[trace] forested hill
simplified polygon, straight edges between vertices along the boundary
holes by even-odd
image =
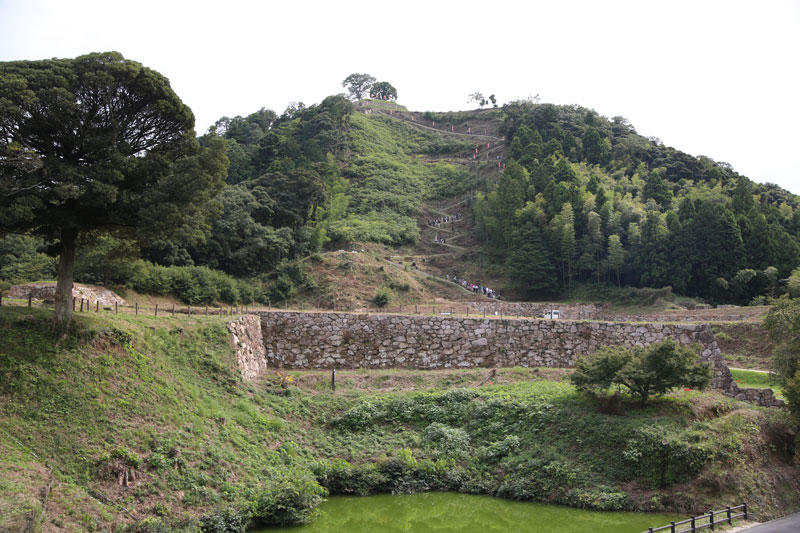
[[[473,217],[466,217],[472,232],[464,242],[462,263],[480,257],[486,275],[505,282],[509,295],[528,299],[560,297],[577,285],[657,287],[671,286],[676,293],[702,297],[712,302],[749,303],[785,291],[784,281],[800,263],[800,213],[797,196],[772,184],[755,184],[724,163],[690,155],[638,134],[621,116],[609,120],[586,108],[519,101],[497,108],[448,113],[411,112],[391,101],[355,100],[336,94],[313,106],[292,105],[280,115],[264,108],[245,117],[221,118],[200,141],[209,145],[216,136],[224,139],[230,167],[215,210],[209,211],[206,242],[195,239],[159,241],[144,249],[108,236],[85,242],[75,270],[78,281],[128,285],[147,293],[173,293],[187,303],[284,300],[300,288],[314,292],[315,284],[302,260],[322,250],[343,248],[349,243],[374,242],[429,256],[437,250],[424,216],[435,202],[467,198]],[[0,239],[0,278],[6,283],[53,277],[53,263],[42,254],[47,244],[30,237]]]
[[[227,138],[231,163],[225,199],[254,197],[256,212],[270,212],[267,218],[255,219],[252,234],[281,226],[285,237],[280,246],[265,245],[276,265],[281,257],[304,254],[329,242],[375,241],[393,245],[416,242],[420,235],[415,217],[424,201],[479,190],[473,209],[477,232],[494,264],[502,265],[510,283],[527,298],[557,295],[577,282],[657,287],[670,286],[677,292],[718,301],[744,303],[779,290],[779,282],[798,266],[800,215],[796,196],[772,184],[755,184],[724,163],[690,155],[640,135],[622,116],[609,120],[586,108],[520,101],[497,108],[455,113],[410,113],[390,102],[362,102],[356,107],[341,96],[331,96],[317,106],[290,108],[280,117],[265,109],[252,115],[218,121],[217,132]],[[496,157],[487,162],[462,160],[486,139],[462,135],[466,132],[503,136],[505,171],[489,180]],[[235,272],[239,276],[256,274],[254,268]],[[225,264],[210,257],[205,261],[226,269]],[[240,268],[250,262],[235,261]]]
[[[620,116],[609,120],[581,107],[517,102],[505,106],[502,129],[509,144],[510,161],[496,189],[479,198],[474,212],[488,252],[506,264],[508,276],[531,296],[563,289],[577,280],[655,287],[670,286],[679,293],[704,297],[712,301],[744,303],[778,290],[777,286],[798,264],[800,215],[796,196],[772,184],[758,185],[735,172],[728,164],[716,162],[706,156],[694,157],[637,134],[633,126]]]

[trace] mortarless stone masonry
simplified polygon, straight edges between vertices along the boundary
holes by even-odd
[[[297,369],[328,368],[411,368],[422,369],[525,366],[573,367],[579,355],[593,352],[604,345],[643,346],[669,338],[683,345],[697,345],[702,359],[712,364],[713,374],[711,385],[729,395],[763,405],[778,405],[783,403],[773,397],[771,389],[738,389],[722,356],[710,326],[706,324],[677,324],[552,320],[507,319],[313,312],[294,312],[275,311],[260,313],[261,335],[263,339],[264,364],[252,361],[242,368],[244,379],[251,379],[268,366]],[[254,347],[245,355],[236,355],[240,361],[260,358],[260,350]],[[247,329],[255,343],[257,325],[248,318]]]

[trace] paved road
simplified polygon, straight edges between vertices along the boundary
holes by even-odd
[[[800,513],[796,513],[786,517],[742,530],[743,533],[779,533],[800,532]]]

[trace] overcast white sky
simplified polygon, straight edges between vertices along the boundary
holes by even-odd
[[[319,1],[295,0],[278,2],[143,0],[135,1],[0,0],[0,61],[75,56],[92,51],[115,50],[162,73],[196,114],[199,133],[221,116],[245,115],[264,107],[280,112],[293,100],[311,104],[342,90],[340,83],[351,72],[366,72],[397,87],[400,103],[414,110],[455,110],[468,108],[467,95],[477,90],[497,95],[500,103],[540,93],[543,102],[584,105],[608,117],[623,115],[642,133],[686,152],[728,162],[755,181],[771,181],[800,194],[800,0],[776,1],[523,1]]]

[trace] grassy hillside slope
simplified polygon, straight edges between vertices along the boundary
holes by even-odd
[[[138,522],[133,531],[220,530],[251,522],[287,522],[308,518],[324,490],[334,494],[451,490],[565,504],[586,508],[694,511],[747,500],[760,516],[773,516],[800,505],[798,470],[791,463],[791,424],[783,412],[762,410],[710,392],[681,392],[640,411],[624,405],[607,415],[572,389],[560,371],[509,369],[488,380],[488,369],[439,373],[408,371],[340,372],[337,392],[328,390],[326,372],[292,372],[247,385],[239,379],[229,338],[222,318],[81,315],[69,336],[57,342],[51,337],[48,311],[0,308],[0,530],[17,528],[32,519],[44,531],[120,530]]]

